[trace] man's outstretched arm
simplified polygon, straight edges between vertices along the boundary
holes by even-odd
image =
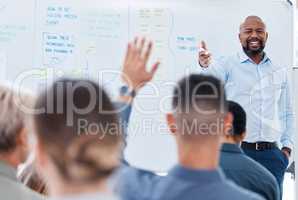
[[[135,38],[135,40],[129,43],[127,48],[126,55],[124,60],[122,72],[121,77],[123,84],[119,91],[119,95],[118,100],[115,104],[115,106],[118,110],[120,122],[123,129],[124,134],[125,142],[128,134],[128,125],[134,99],[138,93],[140,89],[144,87],[146,84],[152,80],[159,66],[159,62],[156,62],[148,72],[147,64],[152,50],[152,42],[147,42],[144,37],[143,39]]]
[[[151,51],[152,47],[152,43],[148,42],[144,39],[140,39],[136,38],[133,42],[128,44],[127,51],[123,66],[122,75],[123,86],[121,87],[120,92],[117,103],[114,103],[118,110],[120,121],[125,135],[124,138],[126,143],[127,134],[129,135],[128,125],[134,99],[137,94],[142,87],[152,80],[157,69],[158,69],[159,64],[157,61],[148,72],[146,67]],[[122,167],[120,170],[117,183],[117,190],[116,192],[120,195],[122,199],[145,199],[144,194],[150,194],[152,187],[159,178],[153,173],[149,171],[143,170],[130,166],[128,162],[123,159],[122,162]],[[145,190],[151,190],[147,193],[139,192]]]

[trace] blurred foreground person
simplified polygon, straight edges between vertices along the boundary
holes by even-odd
[[[90,81],[82,80],[61,79],[55,82],[50,88],[39,95],[34,109],[44,110],[38,114],[34,115],[33,121],[34,131],[37,139],[36,148],[36,163],[37,169],[42,175],[47,184],[49,194],[53,199],[74,200],[72,199],[89,200],[113,200],[118,198],[112,192],[108,183],[108,179],[119,166],[120,162],[120,154],[123,140],[121,130],[116,112],[112,103],[104,90],[95,83]]]
[[[6,200],[40,200],[44,198],[28,188],[18,181],[17,176],[17,169],[19,165],[25,162],[27,158],[29,153],[28,136],[28,120],[27,122],[28,117],[24,109],[25,108],[29,108],[31,102],[33,105],[33,99],[26,95],[18,95],[12,90],[6,87],[0,86],[0,193],[1,199]]]

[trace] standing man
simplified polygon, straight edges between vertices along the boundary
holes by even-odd
[[[264,51],[265,46],[268,36],[266,30],[266,26],[262,19],[256,16],[248,16],[240,27],[239,39],[242,46],[243,50],[234,56],[224,58],[213,62],[211,59],[211,55],[207,50],[206,44],[202,42],[199,54],[199,65],[201,66],[203,73],[209,73],[216,76],[224,81],[227,92],[228,99],[240,103],[247,113],[247,135],[242,144],[242,148],[246,154],[266,167],[276,178],[281,189],[285,171],[287,167],[293,146],[294,122],[294,116],[289,86],[286,69],[278,68]]]

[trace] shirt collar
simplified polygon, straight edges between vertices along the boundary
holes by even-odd
[[[203,183],[209,182],[207,183],[214,182],[222,182],[225,178],[225,177],[221,169],[211,170],[199,170],[186,168],[180,165],[178,165],[173,168],[170,171],[168,175],[177,177],[188,180],[189,181]]]
[[[2,161],[0,161],[0,176],[2,176],[3,178],[3,176],[12,180],[17,181],[17,178],[16,173],[17,175],[16,169],[15,169],[4,162]]]
[[[239,145],[235,144],[232,144],[224,143],[221,148],[222,153],[223,152],[227,152],[234,153],[242,154],[243,152]]]
[[[253,63],[254,63],[245,53],[243,50],[241,51],[239,51],[238,54],[239,59],[240,63],[244,63],[248,61],[252,62]],[[263,59],[260,64],[265,63],[269,61],[270,61],[270,59],[267,54],[266,52],[265,55]]]

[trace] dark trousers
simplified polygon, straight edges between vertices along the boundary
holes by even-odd
[[[246,155],[247,155],[262,165],[270,171],[274,176],[279,184],[280,190],[282,196],[284,175],[287,168],[289,162],[288,158],[284,155],[280,149],[276,147],[276,148],[260,151],[248,149],[243,149]]]

